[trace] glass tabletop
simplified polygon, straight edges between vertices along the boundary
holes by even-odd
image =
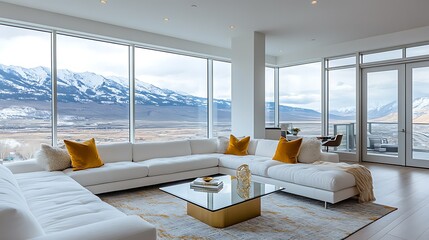
[[[211,211],[216,211],[250,200],[278,191],[283,190],[284,188],[270,184],[268,184],[252,181],[249,188],[244,189],[239,186],[241,186],[235,178],[226,174],[225,176],[216,176],[215,179],[218,179],[223,182],[223,187],[217,192],[212,190],[204,191],[204,189],[200,190],[191,188],[190,183],[193,181],[160,188],[163,191],[191,203]]]

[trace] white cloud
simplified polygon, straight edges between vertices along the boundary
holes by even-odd
[[[213,95],[215,99],[222,99],[231,100],[231,65],[230,63],[215,61],[213,63]]]
[[[346,69],[329,71],[329,109],[332,110],[351,109],[355,108],[356,102],[356,73],[355,68],[350,68]]]
[[[312,109],[321,112],[321,63],[319,62],[289,67],[279,69],[279,94],[280,104],[295,107]]]
[[[398,97],[398,73],[395,69],[390,71],[372,72],[367,75],[367,96],[368,102],[367,100],[368,109],[372,109],[397,101]]]
[[[51,63],[51,58],[50,41],[51,36],[49,33],[29,30],[25,30],[4,26],[0,26],[1,37],[0,38],[0,63],[6,65],[23,66],[21,67],[31,68],[41,66],[50,67]]]
[[[128,47],[121,45],[73,37],[61,35],[57,35],[57,65],[59,69],[66,69],[77,72],[93,72],[105,76],[118,76],[128,78]]]
[[[207,96],[207,59],[191,57],[168,53],[157,51],[142,49],[136,49],[135,59],[136,65],[135,70],[136,74],[136,78],[144,82],[150,83],[156,86],[180,92],[184,92],[194,96],[205,97]]]

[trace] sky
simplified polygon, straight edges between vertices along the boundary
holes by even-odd
[[[280,104],[295,107],[312,109],[321,112],[321,62],[316,62],[313,63],[282,68],[279,71],[279,94]]]
[[[207,63],[206,59],[175,54],[158,51],[136,48],[135,57],[136,66],[135,73],[138,80],[150,83],[156,86],[173,90],[179,92],[201,97],[207,97]],[[118,76],[128,78],[128,46],[67,36],[57,34],[57,57],[59,69],[66,69],[77,72],[92,72],[105,76]],[[0,63],[7,65],[14,65],[29,68],[41,66],[50,67],[50,33],[0,25]],[[321,62],[306,64],[282,68],[279,72],[279,88],[280,104],[296,107],[305,108],[321,111]],[[330,71],[330,109],[349,109],[355,107],[355,93],[355,74],[354,69],[337,71]],[[376,73],[376,81],[369,80],[369,88],[374,89],[369,92],[370,100],[367,105],[369,109],[387,104],[394,100],[397,95],[397,87],[392,81],[392,76],[387,72]],[[227,63],[214,61],[214,97],[221,99],[231,99],[231,64]],[[274,69],[266,68],[266,101],[273,101],[274,91]],[[424,83],[429,73],[429,68],[424,68],[415,76],[416,84]],[[385,54],[371,55],[365,59],[369,60],[377,60],[398,55],[396,50]],[[415,88],[414,97],[429,96],[424,88]],[[427,47],[421,47],[414,50],[414,52],[425,52],[429,51]]]
[[[207,97],[207,59],[192,57],[144,49],[136,49],[135,56],[136,63],[135,72],[137,79],[154,85],[161,88],[166,88],[175,91],[201,97]],[[128,78],[128,47],[123,45],[109,43],[73,37],[57,34],[57,63],[58,69],[66,69],[77,72],[92,72],[105,76],[118,76]],[[30,68],[41,66],[50,67],[50,49],[51,37],[49,33],[5,26],[0,26],[0,63],[7,65],[12,65]],[[215,84],[215,95],[223,99],[230,99],[230,79],[231,73],[229,64],[214,64],[214,80],[226,84]]]
[[[156,86],[173,90],[179,92],[201,97],[207,97],[207,59],[186,56],[146,49],[136,48],[135,55],[135,73],[138,80],[150,83]],[[58,69],[66,69],[77,72],[93,72],[105,76],[115,76],[128,77],[128,47],[123,45],[109,43],[73,37],[57,34],[57,63]],[[40,66],[50,67],[50,34],[43,32],[4,26],[0,26],[0,63],[8,65],[15,65],[29,68]],[[295,71],[288,71],[287,77],[291,79],[283,82],[296,82],[293,92],[290,88],[281,88],[281,102],[292,106],[310,108],[320,111],[320,85],[311,84],[312,88],[308,88],[307,82],[316,79],[320,79],[320,66],[311,63],[309,67],[297,67]],[[214,61],[213,67],[214,73],[214,98],[231,99],[231,64],[227,63]],[[267,101],[273,101],[274,91],[274,70],[268,68],[266,72],[266,97]]]
[[[179,92],[201,97],[207,97],[207,63],[206,59],[175,54],[139,48],[135,50],[135,73],[138,80],[150,83],[161,88],[166,88]],[[77,72],[92,72],[105,76],[113,76],[128,77],[128,46],[97,41],[57,34],[57,63],[58,69],[66,69]],[[50,33],[4,26],[0,26],[1,35],[0,40],[0,63],[8,65],[15,65],[29,68],[40,66],[50,67]],[[320,62],[287,68],[280,70],[280,103],[292,106],[313,109],[317,111],[321,110],[320,101]],[[231,99],[231,64],[227,63],[214,61],[214,97],[221,99]],[[274,101],[274,69],[266,68],[266,101]]]
[[[22,30],[18,28],[4,26],[0,25],[0,63],[7,65],[21,66],[24,67],[29,68],[41,66],[50,67],[51,63],[50,58],[51,51],[50,50],[50,33]],[[30,34],[22,34],[24,33],[32,33]]]
[[[349,68],[347,69],[333,70],[329,71],[329,109],[339,111],[356,110],[356,105],[356,72],[355,68]]]

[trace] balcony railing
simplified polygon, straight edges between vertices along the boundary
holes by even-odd
[[[367,149],[371,151],[380,152],[398,152],[398,135],[397,126],[398,122],[367,122]],[[335,150],[338,151],[352,152],[356,151],[356,123],[337,123],[333,125],[333,134],[343,134],[343,140],[341,145]],[[413,123],[413,152],[425,152],[429,153],[429,123]]]

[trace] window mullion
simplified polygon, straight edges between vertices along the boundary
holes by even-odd
[[[274,125],[275,127],[279,127],[280,126],[280,122],[279,107],[280,106],[279,101],[279,69],[280,68],[276,67],[274,69]]]
[[[135,141],[135,46],[130,44],[129,49],[129,141],[132,143],[136,142]]]
[[[208,138],[212,138],[213,136],[213,120],[214,115],[213,110],[214,112],[213,103],[213,60],[208,58],[207,63],[207,119],[208,123],[207,130],[207,134]]]
[[[51,109],[52,107],[51,115],[52,137],[52,144],[53,146],[57,146],[58,142],[57,135],[57,124],[58,114],[57,109],[58,111],[57,104],[57,46],[56,31],[54,30],[51,34],[51,88]]]

